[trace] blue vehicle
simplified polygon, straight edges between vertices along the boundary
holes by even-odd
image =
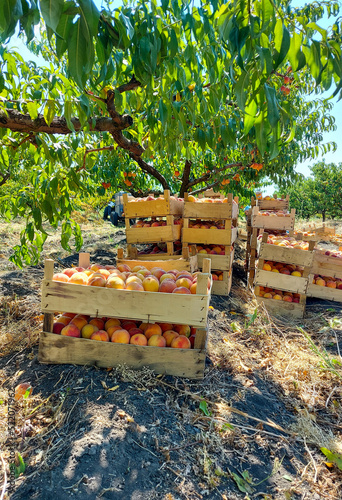
[[[103,218],[106,222],[109,216],[111,222],[114,226],[118,226],[119,221],[124,221],[124,212],[123,197],[124,191],[119,191],[121,192],[116,193],[105,208],[104,211]]]

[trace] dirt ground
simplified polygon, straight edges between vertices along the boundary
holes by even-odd
[[[12,499],[66,499],[161,500],[234,499],[337,500],[342,498],[342,448],[341,444],[342,416],[341,359],[342,323],[341,304],[315,300],[308,302],[306,319],[293,323],[289,321],[274,321],[262,310],[255,312],[256,304],[251,293],[247,291],[243,267],[244,243],[237,242],[233,287],[229,297],[212,297],[209,315],[209,338],[204,379],[200,381],[157,375],[147,368],[135,372],[124,366],[109,370],[81,366],[40,364],[37,359],[39,334],[41,330],[40,293],[43,265],[19,270],[8,261],[12,246],[19,241],[20,223],[10,225],[0,224],[0,468],[0,486],[4,480],[4,469],[8,473],[9,449],[7,414],[10,388],[21,382],[30,382],[34,392],[28,398],[14,403],[16,418],[15,448],[24,460],[27,468],[16,480]],[[107,264],[114,263],[118,246],[125,246],[124,231],[100,220],[82,224],[85,237],[83,251],[90,251],[92,262]],[[57,234],[51,234],[44,254],[56,259],[55,269],[77,264],[77,254],[69,255],[60,248]],[[329,459],[319,450],[323,447],[333,452]]]

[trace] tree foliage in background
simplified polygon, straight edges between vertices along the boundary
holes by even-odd
[[[0,169],[0,212],[9,219],[19,215],[27,217],[27,226],[13,259],[19,266],[36,259],[47,235],[43,223],[48,222],[55,227],[62,221],[62,244],[66,248],[71,237],[75,238],[76,250],[82,243],[79,227],[71,220],[72,194],[87,193],[97,187],[101,190],[123,185],[134,192],[155,188],[171,188],[182,195],[186,191],[198,192],[209,187],[247,194],[266,177],[277,183],[296,178],[295,164],[336,146],[332,144],[322,145],[322,133],[335,127],[330,102],[319,98],[319,93],[327,89],[331,95],[341,95],[342,82],[341,27],[338,19],[339,3],[334,1],[314,2],[300,9],[292,9],[288,0],[237,1],[203,0],[196,4],[183,0],[124,1],[121,7],[113,9],[109,1],[99,10],[92,0],[0,0],[0,135],[3,157]],[[39,64],[25,60],[9,44],[18,27],[23,39],[34,54],[46,61]],[[6,182],[25,170],[29,180],[15,197],[5,190]],[[327,31],[318,24],[325,13],[331,18],[331,28]],[[318,98],[309,102],[304,98],[310,93]]]
[[[306,178],[302,177],[298,182],[294,183],[286,189],[279,191],[279,195],[289,194],[291,208],[295,208],[297,213],[300,217],[307,218],[321,216],[323,222],[328,218],[342,218],[342,205],[341,201],[342,185],[342,163],[337,164],[331,163],[327,164],[323,161],[315,164],[310,168],[311,172],[311,176]]]

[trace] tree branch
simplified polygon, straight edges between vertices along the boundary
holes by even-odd
[[[5,173],[7,174],[2,174],[4,173],[0,172],[0,176],[3,178],[0,181],[0,187],[5,184],[10,177],[10,170],[9,170]]]
[[[234,163],[223,166],[225,167],[218,168],[210,172],[205,174],[197,179],[192,180],[188,183],[187,188],[191,187],[202,182],[204,182],[208,180],[213,174],[218,173],[219,173],[233,167],[241,167],[242,163],[240,162],[238,163]],[[219,181],[218,181],[216,182],[221,182]]]
[[[180,197],[184,197],[184,195],[187,190],[188,185],[189,181],[192,162],[186,159],[182,177],[182,182],[179,195]]]
[[[99,148],[88,149],[85,151],[83,161],[82,166],[77,169],[77,171],[80,171],[85,169],[86,159],[86,157],[89,153],[96,152],[104,150],[114,150],[114,146],[112,144],[111,146],[107,146]]]
[[[205,191],[208,189],[210,189],[218,185],[220,183],[219,179],[211,184],[205,186],[205,187],[197,189],[197,190],[191,192],[191,195],[195,195]]]

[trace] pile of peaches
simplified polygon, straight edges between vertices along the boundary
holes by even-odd
[[[226,198],[220,199],[202,198],[196,198],[196,197],[192,195],[188,195],[188,200],[186,200],[190,202],[203,203],[228,203],[228,199]],[[233,204],[237,204],[235,200],[233,200]]]
[[[138,254],[140,255],[159,254],[159,253],[163,254],[167,252],[167,245],[164,243],[159,243],[157,244],[153,244],[145,246],[142,250],[139,250]],[[182,243],[178,240],[173,242],[174,248],[173,254],[176,255],[181,253],[182,247]]]
[[[212,220],[214,221],[206,220],[202,220],[199,219],[195,220],[190,220],[189,223],[189,228],[198,229],[225,229],[225,221],[223,220]],[[231,226],[232,230],[234,227],[232,224]]]
[[[188,325],[184,325],[164,323],[144,323],[140,321],[128,320],[113,318],[102,318],[96,317],[92,318],[86,315],[71,313],[67,312],[57,317],[53,325],[53,333],[71,337],[124,344],[130,344],[142,346],[167,347],[189,349],[194,347],[194,341],[196,333],[196,329]]]
[[[146,201],[165,200],[164,195],[159,195],[161,196],[156,197],[152,194],[146,197],[130,198],[129,199],[129,203],[136,202]],[[185,200],[183,198],[179,198],[174,196],[170,196],[170,200],[183,201]]]
[[[278,245],[276,246],[291,248],[295,248],[303,250],[308,250],[309,248],[309,243],[305,241],[301,240],[295,240],[297,239],[291,236],[279,235],[269,234],[267,242],[269,244]],[[262,239],[262,235],[259,235],[258,238],[260,240]]]
[[[165,218],[152,218],[148,219],[144,218],[146,219],[138,219],[131,227],[131,228],[154,227],[160,227],[167,226],[167,222]],[[174,220],[174,224],[177,225],[182,225],[183,223],[183,219],[181,218],[175,218]]]
[[[336,278],[318,275],[314,275],[314,277],[312,283],[313,284],[320,286],[336,289],[342,290],[342,280]]]
[[[197,253],[203,254],[218,255],[225,255],[225,246],[223,245],[207,245],[204,247],[200,245],[196,245],[197,251]],[[229,252],[233,251],[234,246],[231,246]]]
[[[342,259],[342,252],[341,250],[335,251],[325,250],[327,251],[322,250],[318,253],[325,255],[336,258]]]
[[[138,291],[158,292],[182,294],[196,294],[197,286],[197,276],[200,272],[191,273],[187,271],[172,270],[167,272],[160,268],[155,267],[150,270],[141,265],[136,265],[132,269],[126,264],[120,264],[116,267],[113,265],[102,266],[97,264],[93,264],[87,269],[80,267],[70,268],[64,269],[64,271],[53,275],[53,280],[73,284],[85,285],[97,287],[103,287],[123,290]],[[208,291],[210,288],[210,279],[208,279]]]
[[[287,302],[299,303],[300,301],[300,294],[291,292],[278,290],[267,287],[260,286],[259,289],[259,296],[265,298],[263,299],[268,299],[281,300]]]
[[[288,264],[271,261],[265,261],[262,269],[266,271],[288,275],[300,277],[304,276],[303,275],[303,267],[294,265],[292,264]]]
[[[270,210],[266,211],[260,211],[259,210],[258,215],[264,216],[277,217],[290,217],[291,215],[288,211],[284,210]]]
[[[275,198],[268,195],[264,197],[258,197],[258,199],[268,201],[285,201],[285,199],[281,198]]]

